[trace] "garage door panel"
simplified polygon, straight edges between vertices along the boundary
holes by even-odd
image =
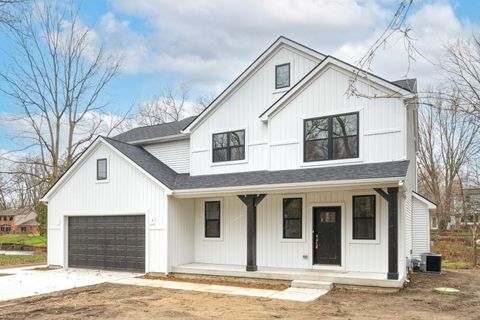
[[[119,270],[145,271],[145,216],[101,216],[69,217],[68,226],[69,266],[74,267],[80,267]]]

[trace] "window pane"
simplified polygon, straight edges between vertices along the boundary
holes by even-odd
[[[234,146],[243,145],[245,144],[244,137],[245,132],[243,130],[241,131],[230,132],[230,146]]]
[[[302,237],[302,224],[301,220],[295,219],[291,220],[285,220],[284,223],[284,238],[293,239],[301,239]]]
[[[295,239],[302,238],[302,198],[284,198],[283,201],[283,234],[284,238],[293,238]]]
[[[222,148],[224,149],[215,149],[213,152],[213,162],[226,161],[227,159],[227,153],[228,149],[226,148]]]
[[[339,137],[357,135],[357,114],[352,114],[348,115],[344,115],[338,116],[333,117],[333,137]]]
[[[335,138],[333,140],[333,159],[358,158],[358,136],[349,137]]]
[[[220,201],[209,201],[205,203],[205,237],[220,237]]]
[[[213,147],[216,148],[222,148],[227,147],[227,143],[228,135],[227,133],[224,133],[220,134],[214,134],[213,137]]]
[[[284,64],[286,65],[282,65],[276,66],[276,88],[280,88],[287,87],[290,85],[290,65],[288,64]]]
[[[103,180],[107,179],[107,160],[105,159],[98,159],[97,162],[97,180]]]
[[[205,222],[205,237],[217,238],[220,237],[220,221],[218,220],[210,220]]]
[[[306,120],[305,122],[305,140],[327,139],[328,137],[328,118],[321,118],[319,119]]]
[[[244,146],[240,146],[242,147],[231,147],[230,150],[230,160],[241,160],[245,159],[244,150]]]
[[[287,199],[283,199],[283,206],[284,218],[294,218],[301,219],[302,217],[302,198],[285,198]]]
[[[375,215],[376,217],[375,206],[375,196],[357,196],[353,197],[353,239],[375,239],[375,228],[376,222]]]
[[[328,158],[328,140],[324,139],[326,140],[309,141],[305,141],[305,161],[314,161],[327,160]]]

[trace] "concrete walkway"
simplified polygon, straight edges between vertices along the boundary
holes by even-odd
[[[329,290],[301,288],[289,288],[283,291],[249,288],[230,286],[193,283],[174,281],[156,280],[136,278],[125,278],[122,279],[110,281],[112,283],[128,285],[132,285],[156,287],[170,289],[204,292],[217,293],[238,296],[247,296],[268,298],[303,302],[312,301],[327,293]]]
[[[0,301],[4,301],[43,294],[80,287],[104,283],[145,286],[181,290],[216,293],[232,295],[259,297],[305,302],[314,300],[328,292],[328,290],[300,288],[291,288],[281,291],[218,285],[201,284],[175,281],[154,280],[138,278],[141,274],[123,272],[105,271],[82,269],[73,269],[65,270],[61,269],[44,271],[35,269],[47,266],[32,266],[30,267],[25,267],[0,270]]]
[[[63,269],[43,271],[34,269],[45,267],[41,266],[34,266],[0,270],[0,301],[3,301],[42,294],[102,283],[127,278],[134,278],[140,274],[122,272],[102,271],[82,269],[61,270]]]

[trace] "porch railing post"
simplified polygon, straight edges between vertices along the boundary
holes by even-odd
[[[398,187],[387,188],[388,196],[388,273],[387,278],[393,280],[399,280],[398,263]]]

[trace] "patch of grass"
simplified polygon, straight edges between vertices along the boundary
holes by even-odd
[[[0,266],[8,266],[25,264],[42,262],[46,262],[47,258],[45,254],[23,255],[6,255],[0,254]]]
[[[446,261],[442,261],[442,268],[449,269],[468,269],[472,268],[472,263],[470,263],[462,261],[448,261],[444,260]]]
[[[466,245],[464,241],[459,240],[455,241],[449,240],[437,240],[432,247],[432,252],[434,252],[442,254],[442,267],[449,269],[459,269],[472,268],[473,254],[473,247]]]
[[[0,244],[16,244],[21,245],[38,246],[43,247],[47,245],[47,240],[45,236],[37,235],[2,235],[4,236],[0,236]]]

